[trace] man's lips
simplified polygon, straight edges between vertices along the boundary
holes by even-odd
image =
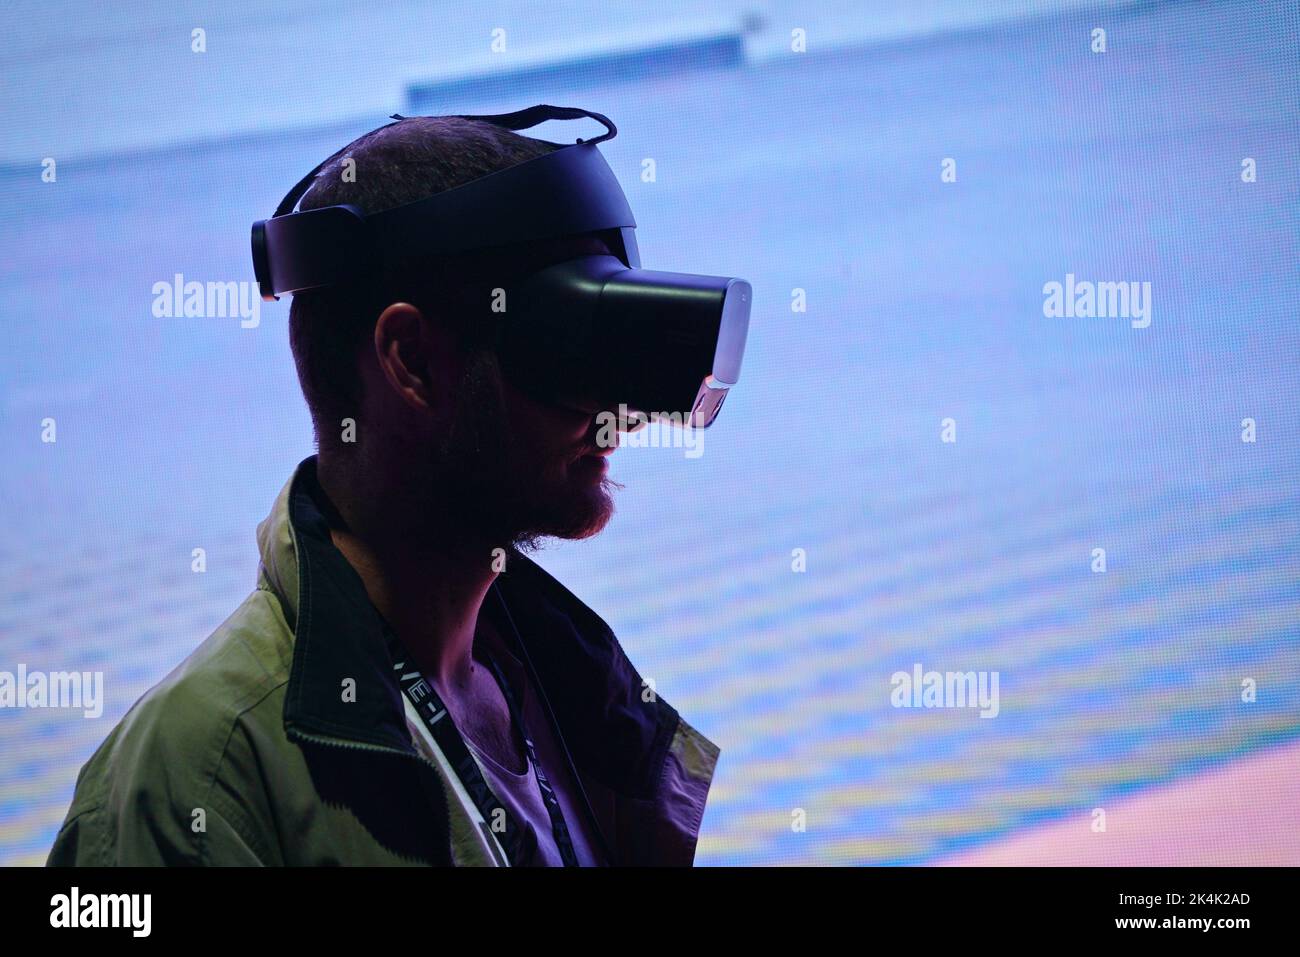
[[[591,444],[584,444],[578,451],[573,460],[573,464],[584,463],[592,465],[599,464],[603,470],[608,467],[608,458],[617,448],[617,444],[606,448]]]

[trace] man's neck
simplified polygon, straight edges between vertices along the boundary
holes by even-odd
[[[433,513],[427,493],[420,502],[396,489],[372,487],[366,479],[340,470],[318,458],[318,482],[347,524],[347,529],[331,528],[332,541],[358,573],[373,604],[397,634],[423,673],[441,687],[452,691],[469,688],[475,630],[483,600],[496,575],[491,563],[491,546],[468,539],[462,534],[440,534],[440,516]]]

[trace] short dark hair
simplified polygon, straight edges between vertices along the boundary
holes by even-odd
[[[341,418],[356,414],[361,393],[356,354],[371,334],[379,314],[391,302],[406,301],[439,315],[452,327],[464,349],[481,348],[492,341],[495,331],[489,304],[490,289],[513,270],[523,269],[535,257],[536,243],[473,255],[448,257],[435,261],[386,263],[378,275],[367,280],[294,294],[289,317],[290,342],[302,390],[312,418],[317,442],[333,447]],[[486,122],[450,117],[413,117],[362,136],[320,170],[298,207],[303,210],[348,203],[369,214],[422,199],[554,151],[557,145],[527,137]]]

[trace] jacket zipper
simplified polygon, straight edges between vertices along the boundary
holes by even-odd
[[[443,841],[451,859],[450,822],[451,805],[437,769],[433,763],[419,754],[385,746],[335,738],[309,733],[296,728],[286,728],[287,737],[309,743],[344,750],[356,750],[393,755],[415,761],[430,770],[443,798],[444,813],[443,818]]]

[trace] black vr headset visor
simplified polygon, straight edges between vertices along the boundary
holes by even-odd
[[[613,255],[584,255],[535,270],[519,280],[501,284],[507,291],[496,343],[504,374],[513,384],[544,402],[581,395],[615,411],[621,404],[644,418],[662,416],[676,424],[705,429],[715,420],[727,392],[738,380],[746,339],[752,292],[745,280],[642,269],[634,232],[635,220],[615,176],[596,146],[618,132],[606,117],[579,109],[541,105],[509,114],[464,117],[520,131],[551,119],[595,118],[607,128],[603,136],[559,147],[550,153],[421,200],[369,215],[349,204],[292,212],[318,172],[348,148],[335,153],[300,181],[282,201],[273,218],[252,225],[254,271],[264,300],[366,278],[388,263],[475,253],[513,244],[593,234],[604,236]]]

